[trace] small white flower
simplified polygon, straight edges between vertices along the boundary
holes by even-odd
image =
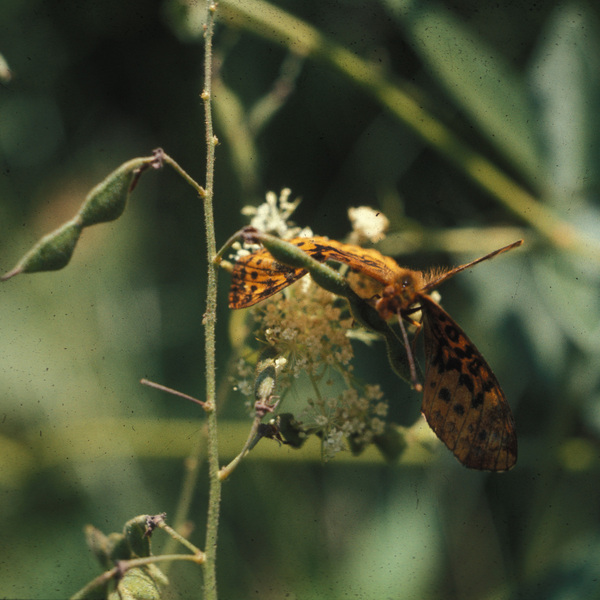
[[[352,243],[361,244],[367,241],[374,242],[382,241],[389,226],[389,221],[383,213],[367,206],[362,206],[355,208],[348,208],[348,215],[352,225],[353,230],[352,235]]]
[[[326,460],[333,458],[338,452],[344,449],[344,435],[342,431],[333,429],[323,441],[322,446],[323,458]]]
[[[279,356],[275,361],[275,366],[277,370],[283,368],[287,365],[288,361],[285,357]]]
[[[323,415],[316,415],[315,418],[315,424],[320,427],[323,427],[327,425],[328,421],[327,417]]]
[[[284,239],[294,237],[298,234],[299,228],[291,228],[288,222],[289,217],[293,214],[300,202],[300,197],[290,202],[289,199],[291,192],[290,188],[284,188],[278,198],[274,192],[267,192],[265,202],[257,207],[247,206],[242,209],[242,214],[251,217],[250,226],[267,233],[273,233]]]
[[[345,333],[346,337],[359,341],[369,346],[374,342],[378,341],[381,339],[380,335],[374,333],[362,328],[357,328],[353,329],[348,329]]]
[[[253,387],[252,385],[249,381],[245,380],[243,381],[239,381],[235,387],[237,387],[237,389],[241,394],[245,396],[249,396],[253,394]]]
[[[375,435],[381,435],[384,433],[385,429],[385,422],[378,418],[376,417],[371,420],[371,423],[370,428],[374,436]]]
[[[387,416],[388,408],[388,404],[385,402],[379,402],[375,407],[373,411],[376,416],[381,417],[385,417]]]

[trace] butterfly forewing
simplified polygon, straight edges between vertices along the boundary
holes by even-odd
[[[261,249],[254,253],[241,258],[236,261],[232,273],[232,279],[229,297],[229,307],[235,309],[246,308],[266,299],[285,288],[306,274],[306,269],[295,269],[278,263],[267,250]]]
[[[277,262],[267,250],[263,248],[249,255],[239,258],[234,265],[229,298],[229,307],[235,309],[246,308],[266,299],[290,285],[307,273],[306,269],[292,268]],[[300,237],[289,240],[291,244],[295,245],[319,262],[334,261],[346,264],[365,275],[385,284],[391,282],[400,268],[394,260],[372,249],[367,249],[342,243],[322,237],[305,238]]]
[[[425,294],[420,299],[424,317],[423,323],[426,360],[426,369],[422,412],[435,433],[449,448],[461,463],[468,467],[482,470],[501,471],[510,469],[517,461],[517,441],[512,413],[498,382],[486,361],[462,330],[444,310]]]
[[[402,270],[395,260],[382,254],[376,250],[338,242],[321,237],[316,237],[308,240],[306,245],[297,244],[301,249],[322,262],[329,260],[339,262],[347,265],[366,276],[371,278],[385,285],[391,284]]]

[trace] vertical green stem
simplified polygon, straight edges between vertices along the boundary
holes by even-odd
[[[209,491],[205,546],[206,560],[204,564],[204,599],[209,600],[217,600],[216,562],[217,540],[221,491],[221,482],[219,478],[219,463],[217,431],[215,369],[215,335],[217,286],[216,288],[217,267],[212,263],[216,252],[216,244],[213,213],[215,141],[213,132],[211,107],[212,47],[216,6],[212,0],[207,0],[207,18],[205,36],[204,75],[204,88],[201,96],[204,103],[205,113],[205,129],[207,154],[206,181],[204,203],[208,264],[207,304],[204,318],[205,332],[206,376],[206,393],[208,461],[209,467]]]

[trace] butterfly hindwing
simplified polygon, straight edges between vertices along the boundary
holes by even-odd
[[[426,370],[422,411],[432,429],[465,466],[476,469],[496,471],[509,470],[517,461],[517,441],[512,413],[498,382],[487,362],[462,330],[444,310],[424,293],[420,298],[424,319],[423,323],[426,360]]]

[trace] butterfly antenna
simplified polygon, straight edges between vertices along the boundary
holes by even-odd
[[[436,277],[425,285],[422,290],[424,292],[428,292],[436,288],[446,280],[452,277],[458,273],[486,260],[490,259],[496,256],[519,246],[523,244],[523,240],[522,239],[515,242],[468,263],[451,269],[448,271]]]
[[[414,357],[405,327],[403,321],[402,315],[398,311],[398,320],[404,343],[407,354],[407,357],[409,365],[411,380],[412,385],[417,392],[421,392],[423,388],[417,377],[415,362]]]

